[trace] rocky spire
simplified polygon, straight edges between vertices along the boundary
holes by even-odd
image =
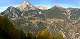
[[[23,0],[22,4],[20,4],[19,9],[22,11],[26,10],[27,12],[28,10],[29,9],[31,5],[28,0]]]
[[[24,4],[31,5],[28,0],[24,0],[23,3]]]
[[[23,1],[19,6],[18,8],[22,11],[34,10],[38,10],[38,8],[34,6],[27,0],[23,0]]]

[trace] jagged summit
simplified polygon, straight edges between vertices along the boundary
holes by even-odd
[[[24,4],[28,5],[32,5],[28,0],[24,0],[23,3]]]
[[[28,2],[24,1],[23,0],[23,4],[22,2],[18,7],[19,9],[23,11],[24,10],[28,10],[28,9],[30,5]]]
[[[25,11],[32,10],[38,9],[36,7],[31,4],[28,0],[24,0],[18,7],[21,11]]]

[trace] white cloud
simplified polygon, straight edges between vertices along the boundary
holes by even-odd
[[[0,12],[1,12],[7,9],[7,6],[3,7],[0,7]]]

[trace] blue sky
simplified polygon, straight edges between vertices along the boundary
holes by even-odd
[[[78,0],[29,0],[29,3],[30,1],[32,5],[39,6],[46,6],[50,8],[51,7],[55,5],[62,6],[62,7],[66,7],[67,9],[67,7],[80,8],[80,1]],[[7,7],[11,6],[15,6],[21,3],[22,3],[23,0],[0,0],[0,12],[5,10]]]

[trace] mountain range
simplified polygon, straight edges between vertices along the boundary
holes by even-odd
[[[73,30],[73,29],[72,25],[74,25],[76,20],[77,23],[76,24],[80,22],[80,9],[78,8],[67,8],[56,6],[51,7],[53,8],[47,9],[40,9],[41,7],[40,8],[32,5],[33,4],[27,3],[24,1],[23,3],[16,7],[11,6],[7,8],[7,9],[0,13],[1,16],[4,16],[9,17],[7,18],[17,26],[14,26],[18,29],[22,30],[26,33],[27,32],[36,32],[41,31],[47,28],[50,32],[57,32],[61,31],[64,32],[68,32],[69,29]],[[72,24],[70,24],[71,22],[75,22]],[[76,26],[75,24],[76,27],[80,25],[78,25]],[[68,21],[68,26],[67,24]]]

